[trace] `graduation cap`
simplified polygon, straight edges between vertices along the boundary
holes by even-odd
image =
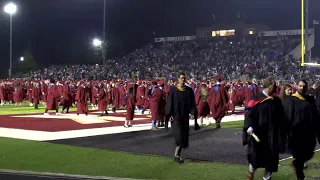
[[[158,83],[161,87],[162,86],[165,84],[165,80],[160,80],[162,81],[158,81]]]
[[[128,84],[127,86],[128,90],[133,90],[134,86],[134,84]]]
[[[216,78],[217,81],[221,81],[222,80],[222,76],[221,75],[217,75]]]

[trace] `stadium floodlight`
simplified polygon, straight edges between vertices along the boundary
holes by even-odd
[[[21,56],[20,61],[24,61],[24,57],[22,57]]]
[[[98,47],[102,45],[102,41],[99,39],[95,38],[94,40],[93,38],[93,46]]]
[[[93,40],[93,45],[96,47],[98,47],[102,45],[102,41],[96,38]]]
[[[9,14],[11,15],[16,13],[17,9],[17,7],[14,3],[10,3],[8,4],[4,7],[4,11]]]

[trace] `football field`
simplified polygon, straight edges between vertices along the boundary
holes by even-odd
[[[183,153],[186,163],[182,165],[176,164],[171,157],[174,151],[174,143],[170,133],[162,129],[155,131],[150,131],[150,114],[143,115],[136,113],[133,128],[123,128],[123,121],[126,113],[122,110],[103,117],[96,117],[100,112],[90,111],[88,116],[77,116],[74,111],[68,114],[43,116],[44,107],[37,110],[25,104],[21,107],[7,106],[0,106],[0,170],[0,177],[20,176],[24,179],[55,176],[59,180],[59,175],[73,179],[113,179],[109,177],[140,179],[186,179],[195,180],[217,179],[236,180],[245,179],[248,168],[246,164],[245,148],[241,144],[241,132],[243,115],[239,113],[236,117],[226,117],[221,129],[215,129],[210,126],[197,131],[190,130],[190,147]],[[289,165],[292,160],[289,155],[283,155],[279,172],[274,174],[273,179],[295,180],[295,176]],[[308,162],[309,167],[306,171],[307,179],[320,179],[320,154],[316,153],[312,161]],[[262,179],[263,169],[256,174],[256,179]],[[39,171],[43,174],[29,175]],[[12,172],[11,170],[19,170],[21,174],[16,171]],[[58,174],[45,174],[47,173],[60,173]]]

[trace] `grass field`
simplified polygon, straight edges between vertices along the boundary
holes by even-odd
[[[247,166],[218,163],[188,162],[182,165],[176,164],[171,158],[156,156],[142,155],[106,150],[59,145],[41,142],[0,138],[0,168],[4,169],[25,170],[44,172],[64,173],[89,175],[121,177],[125,177],[145,179],[174,179],[207,180],[217,179],[236,180],[245,179],[247,170]],[[274,179],[292,180],[295,179],[289,166],[290,160],[281,163],[278,173],[274,174]],[[310,169],[306,170],[308,177],[320,177],[319,163],[320,156],[318,152],[313,160],[309,163]],[[262,169],[257,174],[257,179],[262,179]]]
[[[3,114],[3,115],[8,114],[20,114],[37,113],[44,113],[45,109],[45,107],[41,104],[39,104],[39,109],[36,109],[32,106],[31,108],[27,102],[25,102],[21,105],[23,106],[15,106],[14,104],[8,105],[4,105],[0,106],[0,115]],[[72,111],[76,110],[76,108],[70,108],[70,111]],[[60,109],[61,111],[61,108]]]
[[[172,158],[167,157],[146,155],[99,149],[78,147],[23,140],[19,140],[6,138],[0,138],[0,169],[26,170],[31,171],[60,173],[90,175],[99,176],[106,176],[121,177],[143,179],[159,179],[178,180],[182,179],[195,180],[240,180],[246,178],[247,166],[230,164],[205,162],[187,162],[183,165],[179,165],[173,162]],[[295,177],[289,165],[291,159],[282,162],[279,168],[279,172],[274,174],[273,180],[294,180]],[[315,157],[309,163],[310,168],[306,170],[307,179],[320,179],[320,154],[316,153]],[[31,107],[10,107],[4,106],[0,108],[0,114],[9,114],[43,112],[43,108],[36,111]],[[222,123],[222,128],[232,128],[241,129],[243,124],[242,121]],[[256,175],[256,179],[262,179],[263,170],[259,170]]]

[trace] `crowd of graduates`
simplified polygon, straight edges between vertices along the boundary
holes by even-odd
[[[90,105],[95,110],[101,111],[102,115],[106,114],[109,106],[114,111],[125,108],[129,111],[127,119],[133,121],[133,114],[136,109],[139,113],[151,112],[152,116],[153,124],[152,128],[156,129],[159,126],[164,126],[163,118],[164,116],[164,109],[171,86],[176,86],[178,81],[169,80],[135,81],[132,79],[126,80],[120,79],[108,81],[92,81],[85,79],[77,81],[72,79],[60,80],[47,79],[42,81],[23,81],[19,80],[13,81],[2,81],[0,85],[0,95],[1,105],[8,104],[14,104],[18,107],[24,101],[28,101],[30,105],[37,108],[40,103],[46,106],[48,110],[56,110],[58,114],[68,112],[70,107],[77,106],[79,114],[87,114]],[[247,82],[239,81],[222,81],[222,76],[220,75],[210,80],[202,81],[188,80],[186,85],[193,89],[195,96],[195,100],[199,113],[202,125],[203,118],[207,118],[208,115],[217,121],[217,125],[219,128],[221,119],[229,112],[235,116],[235,106],[246,106],[253,95],[263,90],[261,82],[255,79]],[[276,92],[282,99],[287,91],[284,90],[280,92],[280,85]],[[283,88],[295,88],[296,84],[283,84]],[[62,107],[62,111],[58,112],[58,107]],[[281,80],[277,84],[282,85]],[[155,122],[159,122],[157,126]]]

